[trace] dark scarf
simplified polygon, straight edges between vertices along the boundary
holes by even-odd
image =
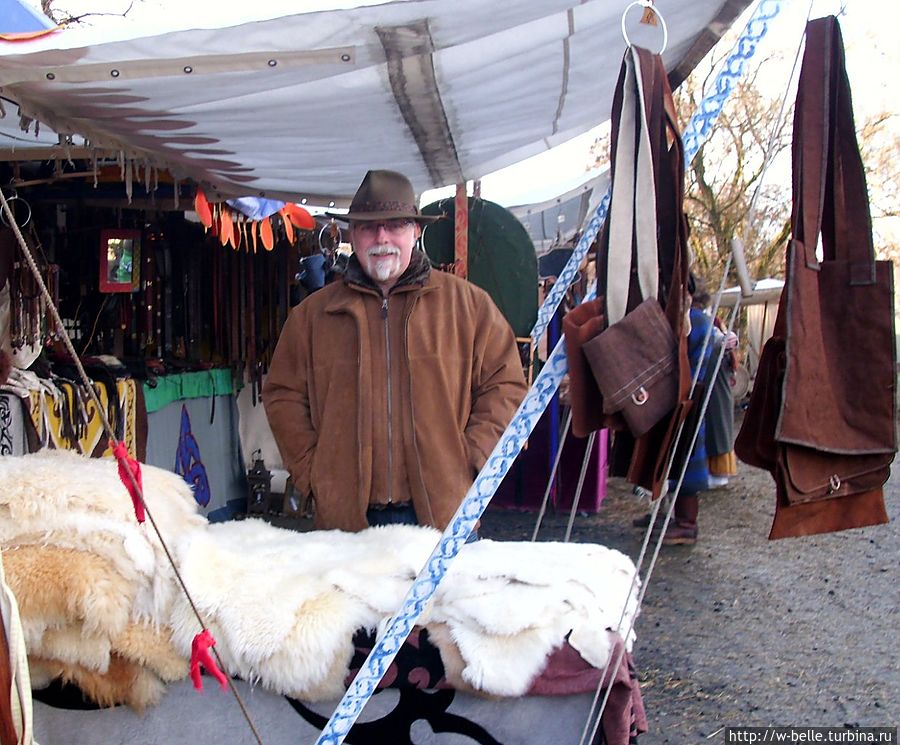
[[[400,287],[412,285],[424,285],[430,275],[431,269],[430,261],[424,251],[414,249],[411,256],[409,265],[390,290],[392,291]],[[349,285],[356,285],[381,292],[380,288],[370,276],[365,273],[356,255],[352,254],[350,258],[342,280]]]

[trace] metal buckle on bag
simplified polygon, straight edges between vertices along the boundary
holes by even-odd
[[[840,477],[836,473],[830,477],[829,482],[830,491],[835,492],[839,490],[841,486],[841,481]]]
[[[649,399],[650,395],[642,385],[636,392],[631,395],[631,398],[635,405],[640,406],[644,405]]]

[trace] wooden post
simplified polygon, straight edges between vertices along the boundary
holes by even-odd
[[[458,276],[467,278],[468,252],[468,202],[466,182],[461,182],[456,186],[455,207],[455,236],[454,273]]]

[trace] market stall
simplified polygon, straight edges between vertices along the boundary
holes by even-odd
[[[146,39],[112,35],[101,42],[78,33],[0,47],[0,86],[19,116],[0,120],[3,134],[24,125],[29,139],[2,155],[15,198],[34,213],[28,235],[44,276],[55,289],[66,335],[84,357],[116,370],[99,405],[128,442],[128,417],[111,400],[144,400],[147,432],[143,459],[180,473],[194,488],[185,497],[194,519],[228,516],[241,486],[233,398],[243,386],[253,400],[282,321],[293,300],[299,256],[315,254],[317,230],[304,237],[279,209],[252,224],[222,207],[224,199],[249,195],[341,207],[366,168],[386,163],[407,173],[418,189],[467,181],[577,135],[607,117],[619,59],[621,9],[598,3],[517,2],[498,9],[473,2],[449,5],[429,0],[265,20],[232,29],[187,31]],[[681,80],[747,3],[695,0],[674,12],[665,61],[673,81]],[[11,347],[44,349],[53,364],[54,334],[13,256],[10,273]],[[47,410],[69,411],[70,425],[60,425],[58,441],[102,456],[101,442],[80,444],[85,425],[76,384],[51,371]],[[623,598],[595,628],[604,639],[602,656],[587,655],[589,683],[567,693],[566,706],[583,707],[617,648],[605,629],[618,627]],[[521,724],[560,707],[523,701],[513,707],[491,706],[490,725],[506,742],[521,737]],[[109,727],[111,742],[135,725],[131,714],[119,710],[78,715],[86,729]],[[637,698],[629,692],[613,710],[624,742],[643,726]],[[72,743],[74,719],[41,706],[37,710],[48,738],[64,730]],[[467,710],[462,693],[450,715],[480,723],[485,704],[476,699]],[[185,698],[166,695],[153,722],[177,719]],[[261,674],[256,664],[234,660],[227,672],[252,681]],[[282,697],[298,691],[277,689],[262,705],[286,711]],[[371,117],[347,116],[347,101],[365,101]],[[436,681],[453,675],[450,652],[444,651]],[[134,419],[131,455],[141,457],[141,425]],[[303,718],[318,730],[327,716],[307,709]],[[407,583],[426,557],[419,554],[403,571]],[[135,396],[119,395],[119,380],[131,380]],[[284,617],[259,604],[261,622]],[[632,691],[627,664],[613,673]],[[537,678],[531,674],[513,695],[528,693]],[[190,635],[180,640],[180,661],[189,656]],[[658,29],[641,27],[633,39],[652,38]],[[43,682],[66,677],[52,665]],[[575,627],[567,620],[559,625],[564,639]],[[180,676],[156,670],[157,679],[174,681]],[[378,609],[378,625],[397,603]],[[184,211],[195,211],[199,224],[185,220]],[[372,116],[379,125],[379,137],[371,138]],[[119,181],[117,196],[101,189]],[[12,431],[19,448],[34,449]],[[52,648],[74,653],[74,643]],[[546,647],[532,673],[549,657]],[[29,391],[18,372],[12,380]]]

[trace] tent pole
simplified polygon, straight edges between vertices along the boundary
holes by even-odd
[[[467,183],[464,181],[457,184],[455,200],[455,251],[454,274],[467,279],[468,257],[468,208]]]

